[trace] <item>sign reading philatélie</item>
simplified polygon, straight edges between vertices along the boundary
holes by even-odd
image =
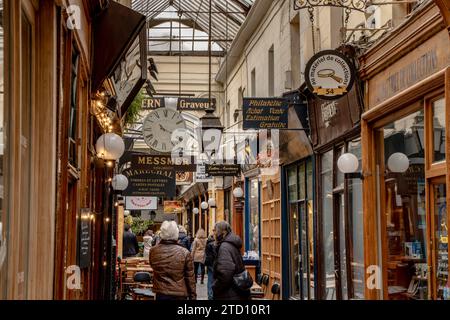
[[[148,98],[142,100],[142,110],[152,110],[160,108],[165,108],[165,99],[163,98]]]
[[[288,105],[287,100],[280,98],[243,98],[243,130],[254,129],[288,129]]]
[[[308,87],[314,95],[321,99],[330,100],[334,100],[340,98],[348,93],[351,89],[353,85],[355,77],[355,71],[352,63],[346,56],[339,52],[334,50],[324,50],[314,55],[307,64],[305,70],[305,80]]]
[[[212,97],[211,101],[207,98],[179,98],[178,101],[177,106],[177,110],[180,111],[196,111],[215,110],[216,108],[216,99]]]
[[[207,163],[206,168],[206,173],[211,176],[238,176],[240,172],[240,165],[230,164],[214,164],[208,165]]]

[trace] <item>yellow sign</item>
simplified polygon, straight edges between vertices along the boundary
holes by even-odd
[[[347,93],[347,87],[341,86],[340,86],[336,88],[323,88],[319,86],[320,87],[314,87],[314,89],[313,93],[320,95],[342,95],[345,93]]]

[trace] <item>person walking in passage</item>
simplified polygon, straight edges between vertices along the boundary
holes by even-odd
[[[213,231],[208,238],[206,242],[205,253],[205,265],[207,269],[207,276],[208,300],[213,300],[213,296],[212,285],[214,279],[213,274],[213,268],[216,257],[216,245],[214,237],[214,231]]]
[[[213,295],[215,300],[250,300],[250,290],[248,289],[242,290],[235,285],[234,280],[234,276],[241,274],[245,269],[240,250],[242,246],[242,241],[237,235],[233,233],[229,224],[225,221],[220,221],[215,226],[215,237],[217,244],[217,256],[214,263],[213,274],[214,280],[212,285]]]
[[[200,267],[201,273],[201,284],[204,284],[205,268],[205,253],[206,241],[207,241],[206,237],[205,232],[202,228],[197,231],[196,237],[193,242],[192,246],[192,250],[191,253],[193,258],[194,264],[194,269],[196,282],[197,282],[198,276],[198,270]]]
[[[130,225],[126,224],[124,225],[123,244],[123,256],[124,258],[135,257],[139,252],[139,247],[136,235],[131,231]]]
[[[178,244],[179,231],[177,225],[174,221],[165,221],[162,225],[160,231],[161,242],[150,250],[149,261],[154,273],[153,282],[153,291],[156,295],[156,300],[196,300],[197,297],[192,258],[190,252],[182,246]]]
[[[143,254],[144,258],[148,258],[149,257],[149,253],[152,246],[153,238],[153,231],[151,230],[147,230],[143,238],[144,246],[144,250]]]
[[[188,250],[190,251],[191,246],[189,238],[186,230],[182,225],[178,225],[179,235],[179,239],[178,237],[179,244],[180,244]]]

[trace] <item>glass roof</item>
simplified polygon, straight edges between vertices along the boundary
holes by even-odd
[[[148,20],[149,36],[149,48],[150,54],[160,53],[163,54],[175,54],[181,50],[185,53],[188,51],[200,53],[207,53],[208,49],[209,15],[209,5],[211,1],[211,28],[212,52],[216,55],[222,55],[228,48],[235,37],[246,17],[254,0],[132,0],[132,7],[133,9],[147,16]]]

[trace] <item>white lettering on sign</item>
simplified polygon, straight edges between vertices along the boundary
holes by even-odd
[[[327,102],[322,104],[321,107],[322,119],[326,127],[328,128],[332,119],[337,113],[337,105],[336,101],[334,101],[327,103]]]

